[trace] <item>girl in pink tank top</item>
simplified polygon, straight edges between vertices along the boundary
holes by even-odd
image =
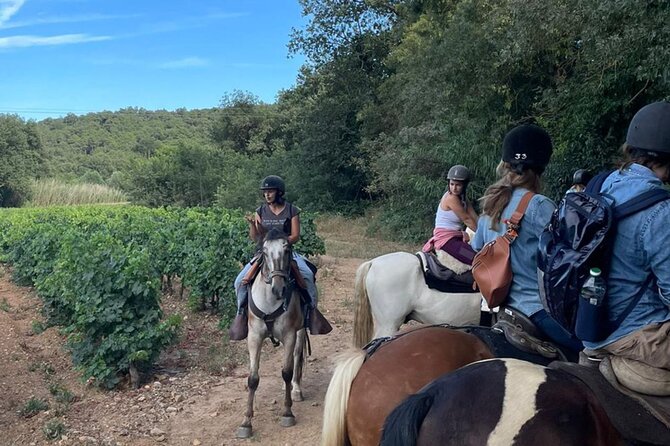
[[[464,231],[466,227],[476,232],[478,216],[466,197],[466,188],[471,177],[468,169],[460,164],[451,168],[447,176],[449,183],[448,191],[442,196],[436,212],[435,225],[432,238],[423,246],[423,251],[428,252],[433,250],[442,249],[460,261],[470,265],[476,252],[468,245],[469,237]]]

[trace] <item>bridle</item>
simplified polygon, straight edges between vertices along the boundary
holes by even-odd
[[[287,267],[287,271],[281,270],[273,270],[266,274],[265,271],[262,271],[262,275],[263,279],[266,284],[271,284],[273,278],[279,276],[279,277],[283,277],[285,280],[289,280],[289,276],[288,269],[291,269]]]
[[[290,264],[292,257],[292,248],[290,245],[285,251],[283,255],[288,259],[285,268],[281,269],[275,269],[267,272],[265,266],[270,264],[270,261],[266,258],[265,251],[263,254],[263,267],[261,271],[262,278],[266,284],[270,284],[275,277],[283,277],[287,282],[290,278]]]

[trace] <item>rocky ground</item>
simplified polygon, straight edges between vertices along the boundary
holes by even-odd
[[[12,284],[8,269],[0,270],[0,428],[0,445],[138,445],[233,445],[249,443],[263,445],[316,445],[319,441],[322,417],[322,404],[331,373],[330,357],[351,343],[353,281],[356,269],[362,260],[354,258],[323,256],[317,259],[320,267],[318,282],[321,293],[320,306],[335,328],[329,335],[312,337],[312,356],[307,359],[303,382],[304,401],[293,405],[297,425],[287,429],[278,426],[282,408],[281,351],[266,341],[261,361],[261,378],[256,400],[253,438],[241,441],[235,438],[237,426],[241,423],[246,402],[247,355],[245,343],[230,343],[218,327],[219,317],[187,311],[185,299],[169,295],[164,297],[163,304],[167,313],[179,313],[185,316],[181,341],[161,356],[154,375],[146,385],[137,390],[125,385],[114,391],[104,391],[82,383],[64,346],[64,338],[55,327],[45,328],[40,312],[40,302],[31,289]]]

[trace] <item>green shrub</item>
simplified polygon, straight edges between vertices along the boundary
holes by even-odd
[[[66,431],[65,424],[64,426],[63,422],[57,419],[51,419],[43,428],[43,434],[47,440],[56,440],[61,438]]]
[[[37,320],[33,320],[31,323],[31,330],[33,334],[38,335],[44,332],[46,328],[42,322]]]
[[[55,401],[62,403],[67,405],[71,403],[76,399],[75,395],[71,392],[64,386],[58,383],[49,385],[49,389],[50,393],[54,396]]]
[[[28,418],[33,416],[42,411],[46,411],[49,407],[47,402],[37,398],[33,397],[20,409],[19,414],[24,417]]]

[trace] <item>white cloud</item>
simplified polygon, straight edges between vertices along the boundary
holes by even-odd
[[[160,68],[169,69],[174,69],[196,67],[200,67],[209,65],[209,62],[207,60],[197,57],[187,57],[181,59],[167,62],[160,65]]]
[[[26,0],[0,0],[0,25],[7,21],[22,7]]]
[[[64,34],[66,35],[51,36],[47,37],[27,35],[22,35],[6,37],[0,37],[0,48],[16,48],[38,46],[60,45],[102,41],[112,39],[108,36],[92,36],[85,34]]]
[[[22,21],[14,21],[11,23],[7,23],[3,24],[0,20],[0,29],[9,29],[39,25],[48,24],[75,23],[79,23],[95,21],[115,20],[141,17],[138,15],[115,15],[93,14],[87,14],[85,15],[61,16],[46,17]]]

